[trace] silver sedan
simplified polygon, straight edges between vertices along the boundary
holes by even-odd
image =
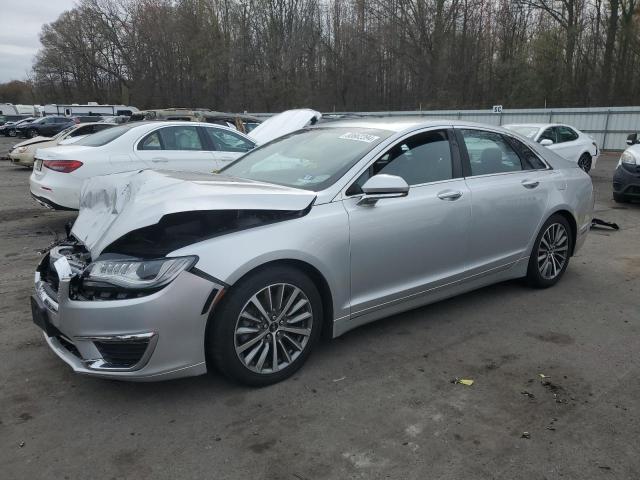
[[[67,240],[50,249],[37,268],[32,314],[53,351],[79,373],[118,379],[156,380],[201,374],[214,367],[232,379],[250,385],[269,385],[293,374],[306,360],[323,331],[334,338],[365,323],[497,282],[524,277],[535,288],[554,286],[566,271],[571,257],[583,245],[592,220],[593,194],[591,179],[580,168],[516,133],[494,127],[452,121],[424,122],[383,119],[321,123],[285,136],[253,150],[216,175],[146,170],[92,178],[82,188],[80,213]]]

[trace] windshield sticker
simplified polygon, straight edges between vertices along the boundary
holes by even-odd
[[[380,137],[372,135],[357,133],[349,132],[342,135],[337,138],[359,141],[367,143],[371,143],[379,139]]]

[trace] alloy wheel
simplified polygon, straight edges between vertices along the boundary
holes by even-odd
[[[537,260],[540,274],[545,280],[551,280],[558,276],[562,271],[567,261],[569,245],[569,238],[565,227],[559,223],[552,223],[545,231],[541,238],[539,243]]]
[[[306,295],[299,287],[286,283],[280,283],[267,286],[252,296],[244,306],[236,322],[234,333],[235,350],[238,357],[245,367],[254,372],[261,374],[271,374],[285,369],[294,362],[305,349],[310,339],[313,322],[311,303]]]

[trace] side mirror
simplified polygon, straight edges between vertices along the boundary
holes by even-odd
[[[359,203],[363,205],[370,205],[375,204],[378,200],[388,198],[397,198],[407,196],[409,192],[409,186],[403,178],[398,176],[385,174],[378,174],[370,178],[362,187],[364,194]]]
[[[540,144],[543,146],[549,146],[554,144],[554,142],[550,139],[544,139],[540,141]]]
[[[633,145],[639,143],[640,143],[638,140],[638,133],[634,133],[629,135],[628,136],[626,142],[627,145]]]

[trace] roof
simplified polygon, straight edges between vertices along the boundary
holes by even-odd
[[[423,118],[409,117],[383,117],[375,118],[368,117],[364,118],[331,120],[318,123],[317,127],[338,127],[365,128],[385,130],[395,132],[400,132],[409,129],[436,127],[442,126],[477,127],[500,130],[502,127],[452,119],[446,119],[428,120]]]

